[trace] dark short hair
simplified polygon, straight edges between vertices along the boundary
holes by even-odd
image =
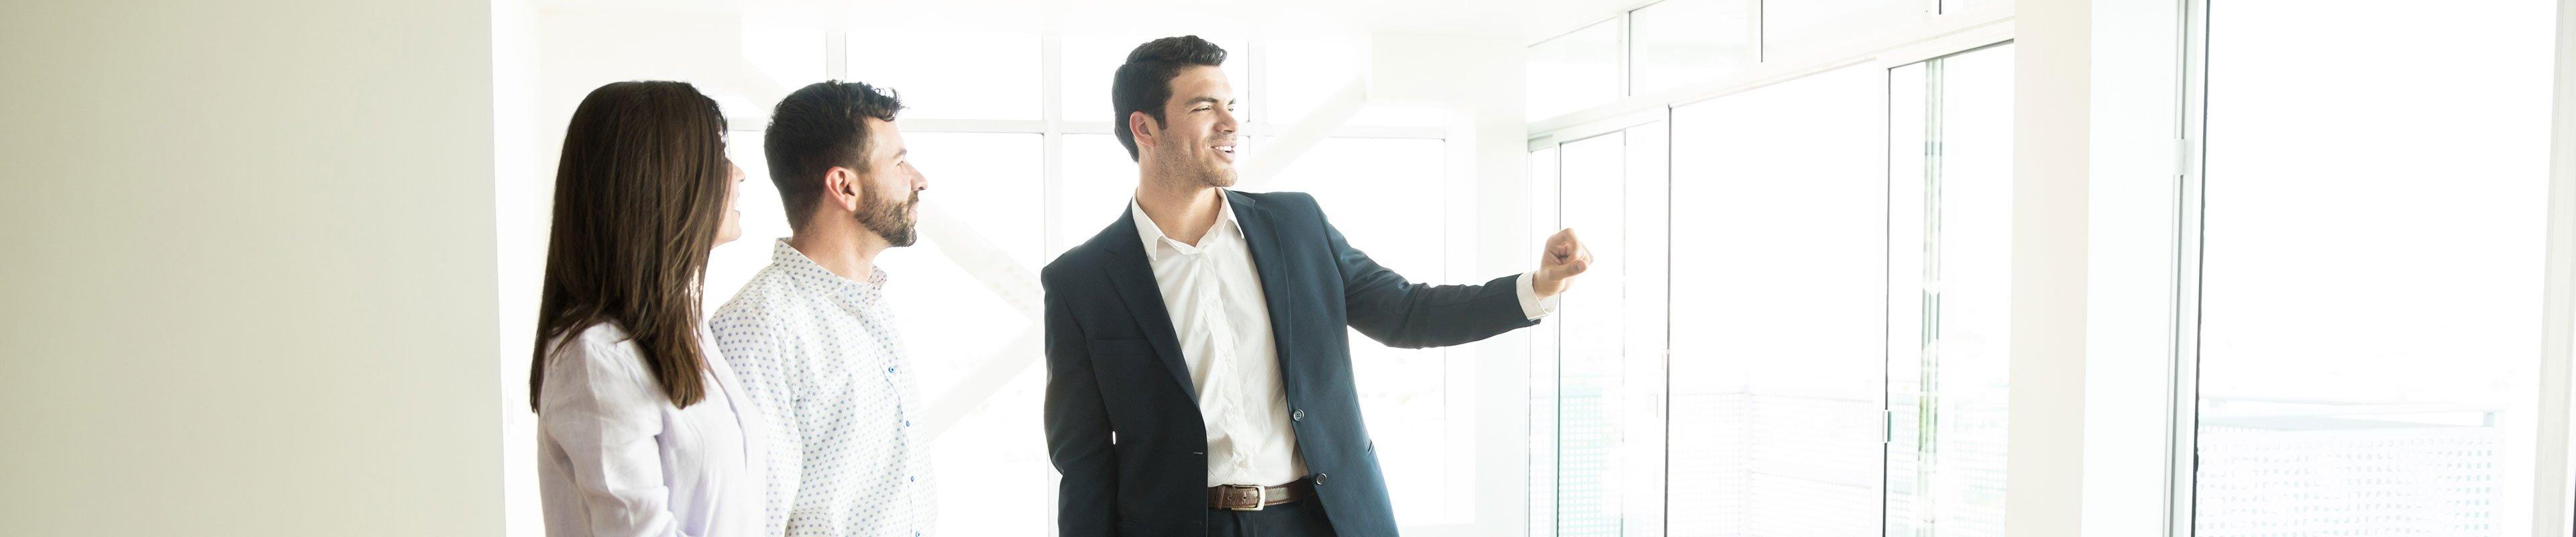
[[[764,134],[764,151],[770,174],[792,228],[801,227],[822,198],[823,176],[832,167],[846,167],[860,173],[869,173],[865,156],[872,143],[863,122],[869,118],[892,122],[903,107],[893,91],[864,83],[833,80],[808,85],[786,96],[776,106]]]
[[[1159,126],[1164,122],[1164,106],[1171,96],[1170,82],[1185,68],[1199,66],[1220,67],[1226,57],[1226,50],[1195,35],[1156,39],[1136,47],[1116,71],[1111,95],[1116,112],[1113,127],[1117,138],[1130,154],[1131,160],[1141,158],[1128,119],[1133,112],[1144,112]]]

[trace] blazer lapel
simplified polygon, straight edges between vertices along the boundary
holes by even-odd
[[[1289,300],[1290,295],[1286,277],[1289,265],[1282,260],[1281,244],[1274,225],[1251,197],[1226,189],[1225,195],[1232,204],[1236,217],[1242,228],[1257,272],[1261,280],[1273,333],[1274,345],[1284,370],[1290,355],[1287,342],[1292,341]],[[1294,376],[1283,375],[1283,381]]]
[[[1142,245],[1138,230],[1129,212],[1123,210],[1109,231],[1106,270],[1115,293],[1125,304],[1157,355],[1183,389],[1195,399],[1196,390],[1177,342],[1176,332]]]

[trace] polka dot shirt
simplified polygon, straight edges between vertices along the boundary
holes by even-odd
[[[773,248],[773,263],[754,276],[709,322],[722,355],[741,377],[746,397],[766,411],[770,425],[766,531],[767,535],[854,537],[908,537],[929,535],[936,512],[926,444],[914,421],[922,408],[883,290],[888,275],[878,268],[862,283],[829,272],[780,239]]]

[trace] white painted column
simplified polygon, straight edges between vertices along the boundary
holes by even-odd
[[[2011,321],[2009,449],[2006,508],[2007,534],[2014,537],[2064,537],[2081,534],[2084,458],[2086,273],[2091,81],[2091,0],[2022,0],[2016,16],[2017,52]]]
[[[2537,413],[2540,418],[2535,436],[2531,529],[2529,536],[2567,536],[2576,522],[2571,520],[2571,506],[2576,506],[2576,496],[2571,496],[2570,479],[2571,385],[2576,385],[2570,354],[2576,354],[2576,0],[2560,0],[2557,21],[2555,81],[2545,283],[2544,288],[2543,339]]]

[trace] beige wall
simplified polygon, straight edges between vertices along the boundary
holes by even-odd
[[[272,0],[173,2],[12,0],[0,7],[0,185],[0,468],[0,534],[38,535],[491,535],[501,527],[496,331],[490,6],[482,1],[361,2]]]

